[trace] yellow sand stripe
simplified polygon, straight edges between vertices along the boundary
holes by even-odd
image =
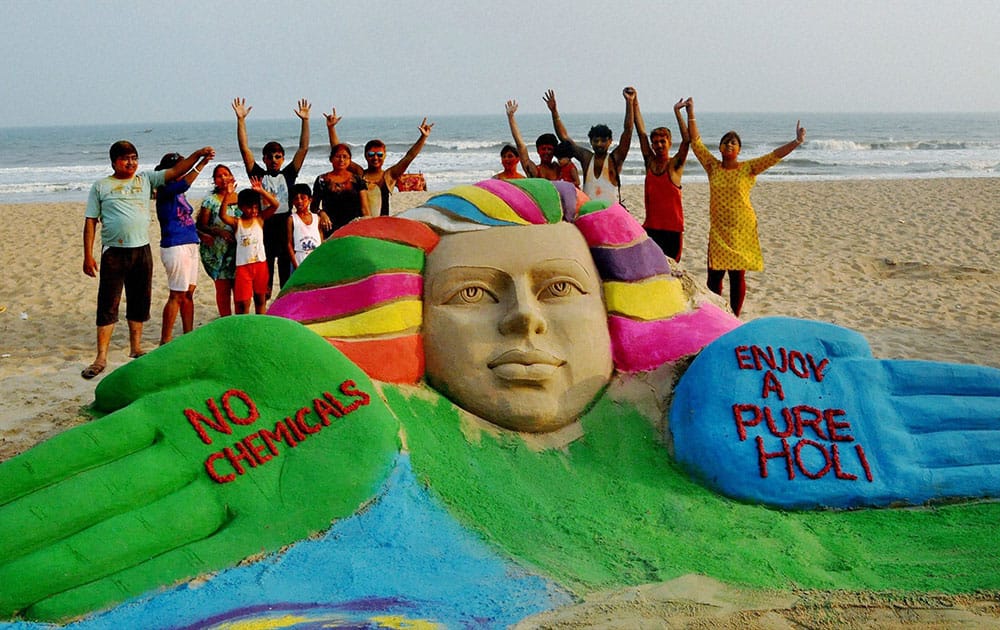
[[[609,312],[645,320],[663,319],[688,310],[688,303],[680,279],[659,277],[653,280],[639,283],[608,281],[603,284],[605,301]]]
[[[500,220],[528,226],[530,222],[522,218],[497,196],[487,190],[471,185],[463,185],[449,190],[448,193],[462,198],[478,207],[480,211],[490,217]]]
[[[421,326],[422,305],[420,300],[405,300],[385,305],[346,317],[306,325],[309,329],[324,337],[346,338],[394,333]]]

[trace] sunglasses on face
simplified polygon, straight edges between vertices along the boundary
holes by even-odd
[[[384,157],[385,153],[381,151],[369,151],[365,153],[367,157]]]

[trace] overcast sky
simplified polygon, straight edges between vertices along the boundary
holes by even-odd
[[[253,105],[255,118],[289,117],[298,97],[308,98],[317,112],[333,106],[349,116],[502,113],[505,99],[518,98],[522,112],[545,112],[540,97],[546,88],[555,88],[562,112],[616,112],[622,108],[621,88],[635,85],[645,111],[667,111],[680,97],[692,95],[701,110],[748,112],[911,112],[1000,111],[1000,41],[996,1],[764,0],[703,1],[617,0],[522,1],[414,0],[407,2],[240,1],[190,0],[103,2],[9,0],[0,29],[3,95],[0,99],[0,126],[223,120],[231,117],[230,100],[240,94]]]

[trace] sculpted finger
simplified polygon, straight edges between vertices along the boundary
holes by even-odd
[[[63,593],[135,566],[169,551],[209,537],[223,527],[229,517],[226,509],[206,493],[191,487],[189,491],[175,493],[139,510],[121,514],[59,542],[4,564],[0,569],[0,582],[5,584],[0,601],[0,613],[8,614],[30,608],[55,593]],[[37,613],[40,618],[54,618],[53,611]],[[178,578],[190,572],[188,567]],[[51,567],[59,567],[59,571],[53,571]]]

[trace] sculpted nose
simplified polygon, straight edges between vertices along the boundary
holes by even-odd
[[[547,323],[542,313],[537,298],[525,287],[516,287],[511,298],[510,307],[500,322],[499,329],[502,334],[518,334],[522,335],[537,334],[544,334],[547,330]]]

